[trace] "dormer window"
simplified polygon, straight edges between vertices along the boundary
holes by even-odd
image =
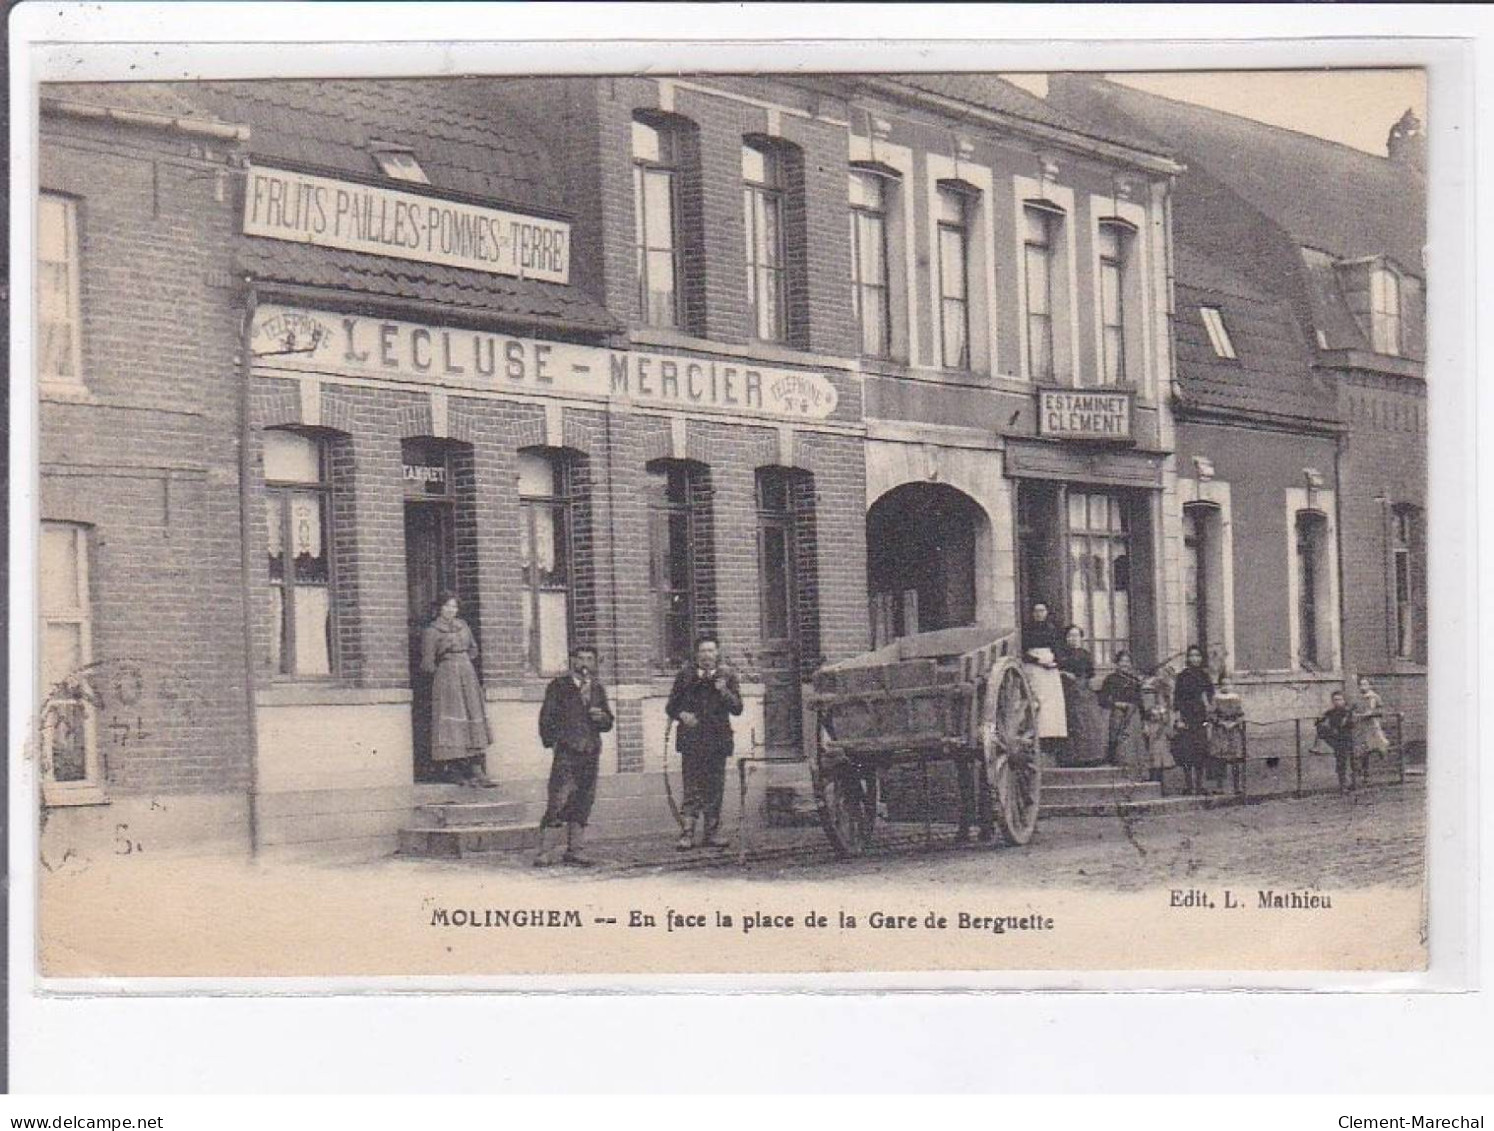
[[[375,143],[371,148],[373,159],[385,175],[391,178],[412,183],[429,184],[429,179],[410,149],[405,147]]]
[[[1214,306],[1200,306],[1199,311],[1212,347],[1217,357],[1222,359],[1235,360],[1237,356],[1228,330],[1224,322],[1221,309]]]
[[[1388,268],[1380,267],[1373,271],[1370,278],[1372,346],[1376,353],[1398,356],[1402,354],[1401,290],[1399,277]]]

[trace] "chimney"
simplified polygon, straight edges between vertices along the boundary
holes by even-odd
[[[1390,130],[1387,141],[1388,158],[1393,162],[1408,166],[1423,174],[1426,170],[1426,140],[1423,124],[1409,107]]]

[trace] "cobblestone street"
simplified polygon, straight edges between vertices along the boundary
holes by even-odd
[[[1416,885],[1424,869],[1425,791],[1419,782],[1340,795],[1336,793],[1136,817],[1066,817],[1040,820],[1034,840],[1025,848],[956,846],[948,832],[936,833],[932,848],[914,833],[856,860],[836,859],[817,826],[775,832],[760,857],[741,864],[733,850],[711,857],[677,855],[666,840],[618,841],[596,845],[597,869],[550,868],[548,877],[586,882],[602,877],[641,878],[670,873],[711,883],[727,877],[756,881],[830,882],[850,886],[909,880],[939,885],[997,885],[1016,888],[1093,888],[1122,892],[1173,885],[1248,882],[1271,887],[1356,887],[1374,884]],[[403,861],[399,864],[421,870],[528,868],[528,853],[461,862]]]

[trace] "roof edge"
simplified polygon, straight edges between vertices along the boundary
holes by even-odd
[[[209,120],[79,102],[53,97],[43,96],[39,99],[41,112],[92,120],[110,121],[232,141],[247,142],[252,134],[248,126]]]
[[[869,89],[907,101],[924,102],[947,110],[951,109],[995,125],[1028,133],[1075,150],[1116,160],[1156,173],[1175,176],[1187,171],[1185,165],[1167,156],[1055,126],[936,93],[881,76],[862,76],[862,81]]]

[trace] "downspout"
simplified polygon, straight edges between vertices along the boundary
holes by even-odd
[[[257,292],[252,282],[246,278],[245,305],[242,318],[238,361],[239,471],[241,561],[241,598],[244,639],[244,688],[249,745],[248,830],[251,857],[257,856],[261,847],[258,783],[258,741],[256,672],[251,593],[252,558],[251,547],[252,521],[252,500],[250,486],[252,473],[250,403],[253,319],[257,306]]]

